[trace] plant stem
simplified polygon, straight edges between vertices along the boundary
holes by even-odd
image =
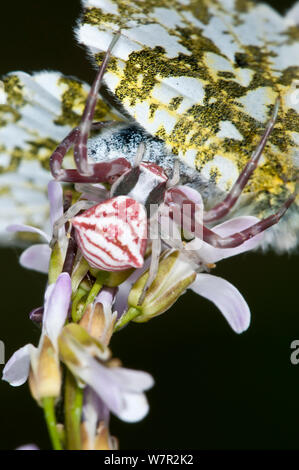
[[[88,295],[85,305],[84,310],[85,310],[88,305],[93,302],[96,297],[98,294],[102,287],[102,281],[101,283],[102,274],[100,273],[97,277]]]
[[[73,297],[72,302],[72,311],[71,313],[72,319],[76,324],[81,318],[81,311],[79,312],[77,312],[78,306],[79,303],[84,296],[87,295],[88,290],[87,292],[84,288],[79,287],[76,293]],[[83,308],[82,310],[82,315],[83,313]]]
[[[49,434],[51,439],[52,445],[54,450],[62,450],[62,446],[57,425],[55,411],[55,399],[52,397],[48,397],[43,399],[43,408]]]
[[[83,400],[83,389],[79,388],[74,377],[69,370],[66,374],[65,391],[65,426],[66,434],[67,450],[81,450],[81,431],[80,427],[81,423],[81,419]]]
[[[128,310],[120,319],[116,324],[114,328],[114,332],[118,331],[118,330],[124,326],[129,322],[141,314],[140,310],[134,307],[130,307]]]

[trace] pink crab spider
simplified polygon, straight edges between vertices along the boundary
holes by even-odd
[[[98,122],[92,123],[98,96],[99,89],[110,57],[111,51],[119,36],[116,34],[107,51],[90,90],[79,126],[72,130],[60,144],[54,152],[50,160],[50,167],[53,176],[57,181],[79,183],[107,183],[112,184],[110,198],[112,193],[115,200],[123,195],[133,199],[139,204],[137,212],[142,213],[142,206],[148,207],[150,203],[158,204],[163,201],[170,206],[177,205],[182,212],[185,203],[194,208],[195,203],[187,197],[186,193],[176,186],[179,181],[178,173],[175,169],[173,179],[168,178],[161,167],[149,162],[141,162],[144,149],[139,150],[133,166],[124,158],[118,158],[108,162],[88,163],[87,143],[90,131],[113,125],[115,121]],[[259,221],[248,228],[227,237],[221,237],[205,225],[223,218],[235,205],[249,179],[257,166],[270,134],[274,127],[277,117],[279,106],[278,98],[274,107],[273,114],[255,151],[230,191],[223,201],[203,214],[203,223],[199,231],[196,230],[194,217],[191,215],[191,224],[194,228],[194,236],[202,237],[203,241],[217,248],[229,248],[236,247],[275,224],[279,221],[295,199],[295,193],[290,197],[277,212]],[[78,212],[87,209],[85,213],[71,220],[77,232],[90,217],[101,210],[106,202],[101,202],[97,205],[90,201],[80,201],[78,206],[71,208],[60,223],[64,223]],[[79,233],[76,240],[82,251],[93,266],[108,270],[116,270],[128,268],[126,263],[115,266],[95,261],[96,254],[92,255],[88,254],[82,238]],[[73,145],[76,170],[66,170],[62,168],[63,158]],[[175,211],[170,211],[170,216],[177,222]],[[161,242],[155,241],[158,253],[161,248]],[[140,254],[143,256],[145,249],[141,242]],[[144,213],[140,218],[144,226]],[[137,267],[139,263],[130,265]]]

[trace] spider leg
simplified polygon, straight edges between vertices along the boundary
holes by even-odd
[[[81,175],[77,170],[66,170],[62,168],[63,158],[78,138],[80,134],[80,127],[75,127],[58,146],[51,156],[50,159],[50,167],[52,175],[57,181],[69,182],[86,183],[113,182],[116,177],[121,175],[125,171],[131,168],[131,166],[125,158],[120,158],[106,162],[97,163],[93,165],[93,174],[90,176]],[[91,129],[96,130],[113,125],[115,121],[104,121],[91,124]]]
[[[138,301],[138,305],[141,305],[143,302],[146,294],[148,290],[152,284],[155,279],[156,278],[159,266],[159,261],[162,248],[161,238],[157,238],[152,241],[152,249],[153,255],[151,256],[151,260],[149,270],[149,275],[145,285]]]
[[[55,222],[53,226],[53,233],[52,238],[50,242],[50,247],[53,248],[58,238],[60,228],[66,224],[71,219],[81,211],[84,210],[88,209],[96,204],[93,201],[81,200],[74,204]]]
[[[102,80],[104,74],[111,55],[111,52],[113,48],[120,36],[120,32],[114,36],[105,54],[104,58],[98,71],[89,93],[79,127],[79,134],[74,146],[74,158],[79,174],[86,176],[90,176],[94,173],[92,167],[88,165],[87,146],[87,142],[92,123],[93,118],[98,97],[99,90]]]
[[[188,200],[180,201],[180,203],[176,202],[170,207],[169,215],[180,227],[183,219],[188,225],[189,231],[199,238],[203,239],[204,241],[217,248],[231,248],[239,246],[247,240],[262,232],[273,225],[279,222],[279,221],[296,198],[297,192],[295,191],[280,208],[277,212],[260,221],[248,228],[224,238],[218,235],[195,218],[196,212],[196,207],[195,203]],[[183,212],[184,203],[191,204],[191,210],[189,218]],[[174,210],[176,205],[180,210]]]
[[[67,152],[71,148],[79,134],[79,129],[80,128],[76,127],[68,134],[58,146],[53,153],[50,158],[50,167],[52,175],[55,179],[60,180],[64,180],[67,174],[67,170],[62,169],[62,165],[63,159]]]
[[[180,165],[178,160],[176,160],[174,161],[173,172],[172,177],[168,179],[166,186],[168,190],[169,189],[179,184],[180,178]]]
[[[160,235],[159,230],[158,220],[158,216],[156,213],[153,218],[150,222],[150,234],[152,242],[152,248],[151,259],[149,269],[149,273],[148,278],[141,294],[138,301],[138,305],[141,305],[143,302],[146,294],[156,277],[158,272],[160,255],[162,250],[162,244]]]
[[[274,108],[273,114],[268,124],[264,134],[261,139],[259,144],[248,163],[246,165],[233,186],[229,193],[224,200],[208,211],[204,215],[204,222],[207,223],[220,219],[228,213],[236,203],[249,179],[252,174],[257,166],[268,139],[274,127],[277,118],[279,106],[279,99],[277,99]]]
[[[294,193],[280,208],[277,212],[261,220],[255,224],[244,230],[236,233],[224,238],[221,237],[211,230],[204,226],[203,227],[203,240],[213,246],[217,248],[233,248],[239,246],[249,239],[262,232],[273,225],[279,222],[279,221],[293,202],[294,202],[296,196]]]
[[[142,162],[146,149],[144,142],[140,142],[139,146],[138,146],[136,154],[134,158],[133,168],[134,167],[136,167]]]

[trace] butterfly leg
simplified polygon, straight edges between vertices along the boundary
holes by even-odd
[[[246,229],[223,238],[218,235],[210,229],[204,226],[202,228],[202,236],[204,241],[217,248],[233,248],[239,246],[251,238],[277,223],[278,223],[287,210],[294,201],[296,196],[295,192],[281,207],[277,212],[261,220],[255,224]]]
[[[88,183],[112,182],[125,171],[131,168],[131,166],[127,160],[123,158],[119,158],[108,162],[97,163],[92,165],[93,172],[91,176],[82,175],[76,170],[66,170],[62,168],[63,159],[70,148],[74,145],[80,134],[80,128],[77,127],[71,131],[59,145],[53,153],[50,159],[50,167],[52,175],[56,180],[65,182]],[[91,130],[96,130],[113,125],[114,121],[95,122],[91,124]]]
[[[224,200],[218,204],[214,208],[204,213],[204,222],[209,223],[217,220],[222,218],[230,211],[237,201],[241,194],[250,177],[256,168],[257,166],[268,139],[274,127],[277,118],[279,105],[279,100],[278,98],[275,104],[273,115],[270,120],[257,148],[236,181],[231,190]]]

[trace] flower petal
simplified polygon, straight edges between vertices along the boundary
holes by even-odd
[[[82,351],[78,358],[83,366],[72,367],[73,373],[93,389],[113,414],[126,421],[137,421],[143,418],[148,411],[148,406],[146,398],[140,391],[153,385],[153,378],[148,374],[144,372],[125,369],[123,374],[118,370],[121,368],[107,368],[87,353]]]
[[[72,290],[70,277],[68,273],[61,273],[54,286],[53,285],[49,286],[45,294],[45,309],[43,319],[43,332],[48,335],[55,348],[56,346],[58,337],[66,320],[71,298]]]
[[[104,366],[94,358],[86,351],[81,350],[81,354],[78,354],[78,358],[82,365],[77,367],[71,367],[72,372],[95,391],[105,404],[115,415],[122,411],[123,405],[119,387],[114,383],[112,370]]]
[[[86,429],[90,440],[94,439],[96,435],[97,428],[100,421],[104,421],[107,426],[108,426],[110,415],[110,411],[99,396],[91,387],[87,386],[84,390],[83,420],[85,423]]]
[[[122,367],[115,367],[111,369],[113,376],[113,380],[120,388],[129,392],[139,393],[143,391],[151,388],[154,384],[154,380],[152,376],[148,373],[143,371],[124,368]]]
[[[246,330],[250,323],[250,310],[245,300],[239,291],[231,284],[227,281],[219,277],[208,274],[199,273],[196,280],[190,287],[191,290],[213,302],[218,308],[224,316],[232,328],[236,333],[240,333]]]
[[[34,444],[25,444],[27,445],[20,446],[17,448],[15,449],[18,450],[24,451],[27,450],[41,450]]]
[[[50,181],[48,184],[48,197],[50,205],[50,211],[51,227],[63,214],[63,191],[60,183],[56,181]]]
[[[31,356],[31,351],[35,350],[34,345],[28,344],[23,347],[17,350],[12,356],[4,367],[3,372],[2,379],[7,382],[14,386],[19,386],[25,383],[28,377],[30,368]]]
[[[49,243],[50,239],[48,235],[43,231],[42,230],[32,226],[20,224],[14,224],[6,227],[6,231],[13,233],[16,232],[27,232],[34,233],[38,234],[43,238]]]
[[[126,422],[137,422],[141,420],[148,414],[149,408],[148,402],[146,397],[144,394],[128,393],[127,392],[122,394],[123,402],[123,407],[121,411],[115,414],[121,419]]]
[[[54,223],[61,217],[63,216],[63,192],[62,187],[60,183],[56,181],[50,181],[48,185],[48,195],[50,206],[50,211],[51,227],[53,228]],[[65,225],[63,224],[60,228],[58,234],[58,239],[60,243],[61,247],[63,247],[65,240]]]
[[[29,269],[44,273],[48,273],[50,257],[51,255],[51,250],[48,244],[37,244],[31,246],[24,251],[21,255],[19,260],[21,265],[26,268]]]
[[[179,198],[179,193],[183,193],[182,196],[184,196],[188,199],[192,201],[192,202],[201,206],[203,206],[202,196],[201,196],[200,192],[191,187],[187,185],[178,185],[168,191],[166,195],[166,202],[170,202],[174,195],[174,200],[178,200],[179,202],[180,196]]]
[[[199,239],[195,239],[187,244],[188,250],[198,250],[199,256],[203,259],[205,263],[214,263],[226,258],[254,249],[260,244],[264,234],[260,233],[245,242],[239,246],[234,248],[215,248],[207,243]],[[241,216],[229,220],[221,224],[216,226],[212,229],[214,232],[222,237],[227,237],[237,232],[244,230],[258,222],[261,220],[253,216]]]
[[[106,287],[103,287],[95,299],[94,304],[99,303],[100,303],[103,305],[104,309],[109,308],[111,309],[114,298],[115,293],[115,289]]]

